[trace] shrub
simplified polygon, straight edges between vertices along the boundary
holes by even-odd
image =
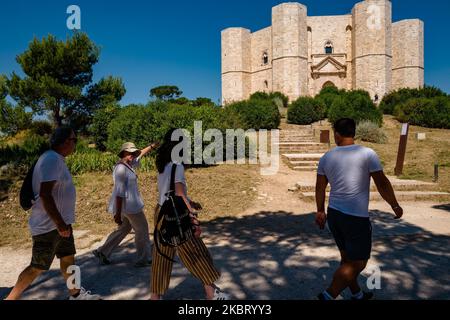
[[[107,149],[115,154],[119,150],[123,143],[130,141],[135,143],[139,147],[144,147],[156,140],[158,136],[157,134],[161,129],[160,124],[156,123],[154,110],[143,105],[130,105],[130,106],[120,109],[117,115],[110,123],[108,127],[108,138],[106,144]]]
[[[271,99],[265,99],[253,97],[252,99],[231,104],[226,107],[227,108],[239,115],[244,130],[251,129],[259,130],[262,129],[276,129],[280,126],[281,116],[277,106],[275,104]]]
[[[356,139],[362,140],[363,141],[375,143],[382,144],[386,143],[387,139],[387,137],[383,130],[375,123],[374,123],[370,121],[362,121],[357,125],[356,134]]]
[[[431,128],[441,128],[450,129],[450,97],[442,97],[426,98],[416,98],[410,99],[404,103],[397,106],[394,112],[397,119],[402,122],[407,122],[411,124]]]
[[[91,126],[89,128],[89,133],[91,134],[97,149],[101,151],[105,151],[107,147],[106,146],[108,139],[108,129],[109,125],[112,121],[117,115],[120,109],[118,105],[110,105],[96,111],[94,114]]]
[[[380,110],[385,114],[394,114],[395,108],[399,105],[405,103],[410,99],[415,98],[430,98],[447,96],[447,94],[441,90],[435,87],[430,86],[426,86],[423,88],[419,89],[403,88],[390,93],[383,98],[380,104]]]
[[[324,105],[322,101],[318,99],[307,97],[300,97],[289,106],[288,111],[288,122],[293,124],[306,125],[311,124],[324,118],[325,114],[325,109]]]
[[[358,123],[365,120],[368,120],[376,124],[381,127],[383,118],[381,112],[372,101],[368,92],[361,90],[356,90],[350,91],[335,99],[328,113],[329,122],[333,123],[342,118],[352,118]]]
[[[38,121],[33,121],[30,128],[32,133],[38,135],[42,136],[51,135],[53,131],[53,127],[51,123],[47,121],[37,120]]]
[[[10,163],[16,166],[22,165],[29,166],[38,159],[40,155],[49,149],[49,142],[46,137],[40,136],[33,134],[28,133],[24,140],[21,144],[7,145],[1,148],[0,149],[0,166]]]
[[[323,104],[325,108],[325,117],[327,116],[328,112],[336,98],[341,96],[345,94],[345,90],[340,90],[337,88],[333,86],[329,86],[322,89],[318,95],[317,94],[315,98],[321,101],[322,101]]]
[[[32,114],[25,111],[22,107],[18,106],[14,106],[3,99],[0,99],[0,134],[4,134],[9,136],[13,136],[21,130],[29,128],[32,122]]]

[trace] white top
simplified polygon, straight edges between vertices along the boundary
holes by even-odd
[[[159,204],[161,207],[168,198],[166,195],[170,190],[170,182],[173,162],[169,162],[166,166],[163,173],[158,175]],[[177,164],[174,183],[180,183],[184,184],[185,188],[185,193],[187,196],[187,185],[185,175],[185,170],[183,164]]]
[[[120,163],[115,166],[113,173],[114,186],[111,198],[109,203],[108,212],[115,216],[116,212],[116,197],[120,197],[123,198],[122,207],[122,214],[137,214],[143,211],[144,205],[143,201],[138,188],[138,178],[135,169],[139,166],[140,158],[137,158],[132,162],[131,167]]]
[[[360,217],[369,217],[370,181],[371,177],[371,173],[382,171],[383,169],[378,156],[372,149],[357,145],[350,145],[352,146],[337,147],[324,155],[320,161],[318,169],[318,174],[327,177],[331,186],[331,190],[329,202],[329,207],[349,215]]]
[[[35,236],[47,233],[57,229],[56,225],[44,209],[42,201],[39,197],[41,183],[54,181],[56,182],[52,190],[52,195],[54,199],[57,209],[61,215],[65,223],[69,225],[75,223],[75,214],[76,192],[71,175],[68,169],[63,156],[52,150],[46,152],[39,158],[33,171],[32,186],[36,201],[33,205],[31,215],[29,221],[29,225],[32,236]]]

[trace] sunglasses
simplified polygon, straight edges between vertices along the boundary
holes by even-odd
[[[78,142],[78,138],[70,138],[67,140],[72,141],[76,144]]]

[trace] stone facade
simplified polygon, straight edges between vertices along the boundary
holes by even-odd
[[[331,85],[344,89],[363,89],[368,91],[374,99],[380,100],[385,94],[393,90],[404,87],[418,88],[424,85],[424,23],[418,19],[398,21],[392,24],[392,3],[388,0],[367,0],[356,4],[350,14],[338,16],[327,16],[307,17],[307,7],[299,3],[283,3],[272,8],[272,26],[255,32],[242,28],[229,28],[222,31],[222,102],[226,104],[235,101],[246,99],[253,93],[259,91],[268,92],[279,91],[287,95],[291,101],[303,96],[318,94],[323,87]]]

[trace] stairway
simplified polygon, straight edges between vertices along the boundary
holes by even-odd
[[[316,171],[317,169],[320,158],[329,150],[329,145],[315,142],[315,138],[314,131],[308,127],[309,128],[300,127],[300,125],[298,130],[281,130],[280,134],[279,151],[283,158],[291,169],[298,171]]]
[[[388,177],[395,191],[398,201],[434,201],[438,202],[450,200],[450,193],[438,192],[436,184],[412,180],[402,180],[395,177]],[[302,200],[314,202],[315,200],[315,185],[311,183],[298,182],[295,188]],[[381,201],[383,200],[378,192],[372,180],[371,183],[371,189],[370,200],[375,201]],[[329,196],[329,186],[327,192],[327,199]]]

